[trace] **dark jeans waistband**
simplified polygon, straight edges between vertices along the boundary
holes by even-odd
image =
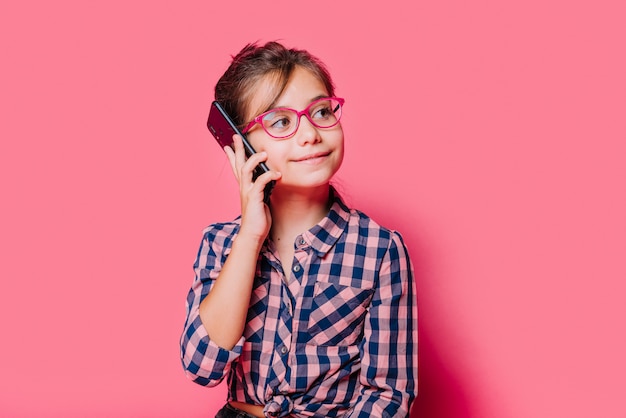
[[[238,409],[234,407],[227,403],[217,414],[214,418],[257,418],[252,415]]]

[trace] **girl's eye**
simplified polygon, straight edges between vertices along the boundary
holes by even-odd
[[[290,127],[292,122],[291,119],[287,113],[283,111],[275,111],[267,114],[263,119],[263,125],[268,129],[272,131],[279,132],[285,131]]]
[[[282,117],[282,118],[276,120],[271,123],[270,127],[276,129],[285,129],[289,126],[291,121],[287,118],[286,117]]]
[[[332,109],[331,108],[330,103],[324,103],[314,109],[312,113],[311,113],[313,118],[318,119],[326,119],[333,115]]]

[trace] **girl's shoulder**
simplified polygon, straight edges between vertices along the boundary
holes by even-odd
[[[381,224],[364,212],[358,209],[352,208],[348,208],[349,217],[348,224],[348,232],[357,234],[361,237],[377,239],[378,241],[389,242],[393,241],[400,242],[404,241],[399,231],[387,227]]]
[[[241,225],[241,220],[240,216],[231,221],[215,223],[209,225],[203,229],[203,238],[205,242],[215,243],[221,246],[230,246],[230,244],[237,234]]]

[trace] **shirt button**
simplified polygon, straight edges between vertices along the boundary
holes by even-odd
[[[297,271],[298,273],[301,269],[300,265],[296,265],[293,267],[293,271],[297,273]]]
[[[300,239],[299,237],[298,243],[300,246],[304,246],[306,243],[305,239],[301,237]]]
[[[288,348],[286,346],[282,346],[280,349],[281,354],[283,354],[283,355],[287,353],[288,352]]]

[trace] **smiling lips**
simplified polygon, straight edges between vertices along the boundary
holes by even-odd
[[[303,157],[293,160],[295,162],[314,163],[320,161],[325,157],[331,154],[330,153],[329,151],[325,151],[327,152],[320,152],[307,155],[303,156]]]

